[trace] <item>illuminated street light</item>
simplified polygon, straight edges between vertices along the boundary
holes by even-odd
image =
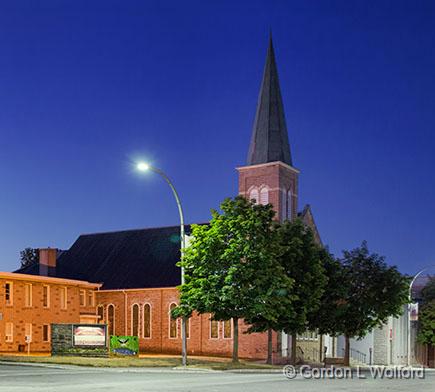
[[[180,199],[178,194],[174,186],[168,176],[161,170],[152,166],[145,162],[139,162],[137,165],[137,170],[141,172],[152,171],[160,175],[167,182],[171,189],[175,198],[177,205],[179,213],[180,225],[180,251],[181,257],[184,253],[185,245],[185,237],[184,218],[183,211]],[[187,341],[186,318],[182,317],[181,321],[182,339],[182,365],[185,366],[187,365]],[[184,269],[185,268],[181,267],[181,283],[184,284]]]

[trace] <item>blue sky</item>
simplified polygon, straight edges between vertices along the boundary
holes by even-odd
[[[207,221],[210,209],[218,206],[225,197],[237,194],[236,167],[245,163],[270,28],[272,28],[294,163],[300,170],[300,208],[310,202],[323,240],[335,253],[359,245],[365,238],[372,250],[385,255],[389,263],[398,265],[403,272],[413,273],[426,264],[435,263],[435,172],[435,26],[435,3],[431,1],[162,1],[25,1],[1,1],[0,7],[0,270],[10,271],[19,265],[19,251],[27,246],[68,248],[81,233],[177,224],[177,209],[166,184],[160,178],[135,174],[133,162],[143,157],[168,172],[179,190],[189,223]]]

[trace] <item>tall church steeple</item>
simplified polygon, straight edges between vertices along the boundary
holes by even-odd
[[[266,59],[261,86],[259,94],[248,157],[247,165],[252,165],[278,161],[285,163],[291,166],[292,162],[284,111],[273,45],[272,36],[270,36]]]
[[[276,213],[276,218],[281,221],[293,219],[297,215],[298,193],[298,179],[299,171],[293,167],[284,112],[272,39],[270,36],[265,66],[256,111],[249,150],[247,166],[236,168],[239,172],[239,194],[263,204],[271,203]]]

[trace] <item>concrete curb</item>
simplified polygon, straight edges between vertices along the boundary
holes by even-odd
[[[15,366],[39,367],[49,368],[64,369],[64,365],[58,364],[41,363],[29,362],[18,362],[14,361],[0,360],[0,365]]]
[[[230,369],[226,370],[202,368],[198,368],[192,367],[193,368],[173,367],[111,367],[87,366],[68,364],[54,364],[46,363],[24,362],[20,362],[0,360],[0,365],[35,367],[68,370],[79,370],[108,371],[144,373],[160,373],[167,372],[195,374],[220,373],[252,374],[282,374],[282,369]]]

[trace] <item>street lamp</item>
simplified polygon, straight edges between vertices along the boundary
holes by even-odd
[[[136,169],[142,172],[152,171],[160,175],[167,183],[171,189],[175,198],[177,205],[179,213],[180,225],[180,249],[181,257],[184,253],[185,247],[185,237],[184,218],[183,211],[180,199],[178,194],[174,186],[168,176],[161,170],[157,168],[152,166],[145,162],[139,162]],[[187,349],[186,318],[182,316],[181,321],[182,343],[182,365],[185,366],[187,365]],[[184,269],[185,268],[181,267],[181,283],[184,284]]]
[[[422,273],[431,268],[435,267],[435,265],[431,266],[427,266],[418,272],[413,278],[410,284],[409,289],[408,296],[409,300],[408,309],[408,319],[407,338],[407,366],[411,366],[411,313],[412,291],[412,287],[416,280]]]

